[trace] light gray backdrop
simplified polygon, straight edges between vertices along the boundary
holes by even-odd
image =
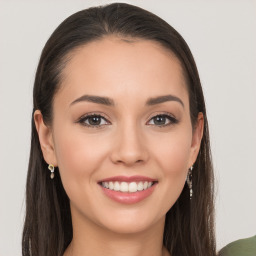
[[[256,154],[256,1],[241,0],[237,1],[189,1],[179,0],[175,1],[153,0],[136,1],[125,1],[138,5],[155,13],[166,20],[181,33],[191,48],[198,66],[205,94],[209,119],[214,163],[218,190],[216,201],[217,213],[216,217],[217,245],[219,249],[229,242],[237,239],[251,236],[256,234],[256,168],[255,164]],[[32,108],[32,90],[34,76],[40,53],[47,39],[60,22],[76,11],[95,5],[109,3],[114,1],[83,1],[79,0],[69,1],[26,1],[0,0],[0,256],[8,256],[21,255],[21,237],[24,214],[24,193],[30,143],[30,120]]]

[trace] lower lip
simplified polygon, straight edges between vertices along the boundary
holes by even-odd
[[[139,202],[145,199],[150,196],[153,192],[156,186],[156,183],[149,188],[145,190],[134,192],[133,193],[116,191],[105,188],[100,185],[102,189],[106,196],[117,202],[125,204],[134,204]]]

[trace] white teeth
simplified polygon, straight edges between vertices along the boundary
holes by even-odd
[[[129,182],[131,183],[125,182],[111,181],[109,182],[102,182],[101,185],[105,188],[116,191],[124,192],[128,192],[133,193],[139,191],[145,190],[149,188],[153,185],[153,182],[144,181],[136,182]]]
[[[114,189],[115,191],[119,191],[120,190],[120,186],[118,182],[116,181],[114,184]]]
[[[109,183],[108,182],[104,182],[102,183],[103,187],[108,188],[109,187]]]
[[[109,182],[109,189],[113,190],[114,189],[114,185],[113,182]]]
[[[129,184],[129,192],[136,192],[137,190],[137,186],[136,182],[132,182],[130,183]]]
[[[120,191],[124,192],[128,192],[129,190],[129,186],[127,182],[121,182],[120,189]]]
[[[137,186],[137,190],[140,191],[142,191],[144,188],[143,182],[139,182]]]

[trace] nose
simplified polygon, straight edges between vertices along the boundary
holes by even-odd
[[[122,164],[127,166],[131,166],[136,164],[141,163],[147,162],[149,157],[149,153],[146,146],[146,142],[143,135],[141,130],[134,124],[125,127],[119,128],[115,136],[115,140],[113,142],[113,146],[111,156],[111,161],[116,164]]]

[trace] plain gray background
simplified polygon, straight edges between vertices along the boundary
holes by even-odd
[[[202,1],[177,1],[151,0],[137,1],[126,1],[140,6],[153,12],[163,18],[181,33],[190,47],[197,63],[205,95],[209,120],[214,164],[215,168],[217,192],[216,201],[216,223],[217,245],[219,249],[228,243],[234,240],[251,236],[256,234],[256,169],[255,165],[256,151],[256,1]],[[32,105],[32,90],[35,71],[41,51],[47,39],[60,22],[73,13],[90,6],[109,3],[114,1],[56,1],[8,1],[0,0],[0,256],[8,256],[21,255],[21,237],[24,214],[24,201],[25,185],[30,143],[30,129]]]

